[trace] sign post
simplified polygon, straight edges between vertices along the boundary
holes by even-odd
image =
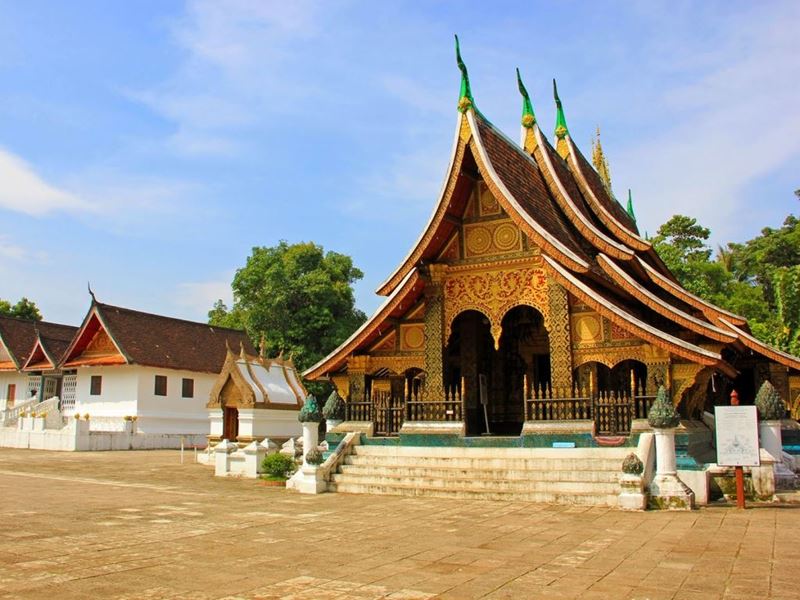
[[[715,406],[716,445],[718,458],[717,463],[721,466],[733,466],[735,469],[737,508],[745,509],[744,473],[743,466],[760,466],[757,411],[755,406],[739,406],[738,393],[734,390],[731,394],[731,406]]]

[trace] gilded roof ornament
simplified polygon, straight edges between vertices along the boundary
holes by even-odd
[[[557,109],[557,115],[555,133],[558,139],[562,139],[569,133],[564,115],[562,103],[558,95],[556,80],[553,78],[553,85],[554,97]]]
[[[517,67],[516,71],[518,86],[520,92],[523,98],[523,104],[521,122],[524,128],[531,129],[536,122],[536,120],[529,94],[522,81],[519,69]]]
[[[458,35],[455,35],[456,51],[457,64],[461,73],[460,96],[459,94],[458,109],[462,114],[474,106],[474,99],[472,95],[467,68],[461,57]]]
[[[613,195],[611,191],[611,181],[610,168],[602,147],[600,137],[600,129],[598,125],[596,132],[596,137],[592,141],[592,163],[600,178],[604,186],[610,195]]]

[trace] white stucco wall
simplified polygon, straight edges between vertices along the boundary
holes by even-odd
[[[121,418],[127,416],[137,415],[137,405],[139,378],[136,366],[123,365],[112,367],[82,367],[77,370],[77,377],[75,407],[75,412],[81,415],[88,413],[91,417],[108,418]],[[97,375],[102,376],[101,395],[90,395],[90,388],[91,377]]]
[[[218,375],[213,374],[143,367],[138,367],[138,377],[139,397],[137,430],[146,433],[167,433],[208,434],[208,413],[206,408],[211,390]],[[167,377],[167,396],[155,396],[155,375],[163,375]],[[182,378],[194,379],[194,393],[192,398],[182,398]]]
[[[206,406],[216,375],[212,374],[153,368],[134,365],[121,365],[105,367],[82,367],[77,370],[76,405],[75,412],[82,415],[87,413],[92,417],[92,430],[120,429],[111,422],[129,416],[137,416],[136,429],[144,434],[208,434],[208,419]],[[167,396],[155,396],[155,375],[167,376]],[[194,379],[194,398],[182,398],[182,378]],[[90,394],[91,378],[94,374],[102,376],[101,394],[95,397]]]
[[[27,374],[21,373],[14,371],[4,371],[0,373],[0,410],[6,408],[8,387],[11,384],[16,385],[15,398],[16,403],[20,403],[28,399],[28,379]],[[13,403],[9,403],[8,408],[11,408]]]

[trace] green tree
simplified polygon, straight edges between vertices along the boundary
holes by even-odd
[[[209,313],[209,323],[225,326],[244,327],[256,344],[263,337],[267,354],[274,355],[281,351],[294,353],[296,366],[301,370],[309,367],[325,356],[349,336],[367,318],[363,312],[355,308],[353,283],[363,277],[362,271],[354,267],[350,257],[334,252],[325,252],[322,247],[312,243],[289,244],[283,240],[276,247],[254,247],[244,267],[236,271],[233,282],[234,303],[230,311],[220,299]]]
[[[0,299],[0,315],[10,316],[15,317],[32,320],[42,320],[42,316],[36,304],[23,296],[17,303],[13,305],[8,301]]]

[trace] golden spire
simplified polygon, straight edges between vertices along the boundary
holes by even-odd
[[[600,129],[598,125],[596,132],[596,136],[592,141],[592,162],[594,167],[598,173],[605,188],[611,195],[611,177],[608,162],[603,151],[600,139]]]

